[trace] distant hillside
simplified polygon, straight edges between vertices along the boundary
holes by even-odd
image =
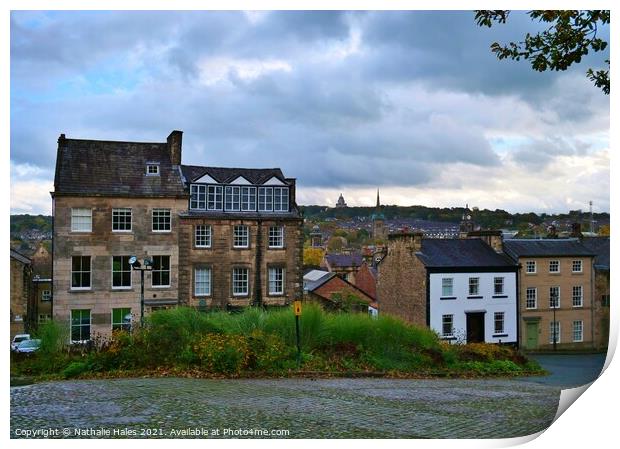
[[[10,220],[10,231],[12,235],[17,234],[31,230],[37,230],[46,233],[52,231],[52,216],[42,215],[34,215],[24,214],[22,215],[11,215]]]
[[[530,224],[539,225],[544,222],[559,221],[570,221],[582,223],[587,223],[590,217],[588,213],[578,210],[569,212],[565,214],[549,214],[523,213],[512,214],[501,209],[491,210],[486,209],[480,210],[474,208],[472,214],[475,222],[482,227],[491,229],[508,228],[516,229]],[[456,223],[460,222],[465,209],[461,207],[451,208],[437,208],[421,206],[401,206],[387,205],[382,207],[381,211],[388,220],[398,218],[415,218],[425,220],[449,222]],[[331,218],[342,219],[349,219],[357,217],[369,217],[375,211],[375,207],[361,207],[329,208],[325,206],[311,205],[309,206],[299,206],[305,218],[320,221]],[[609,223],[609,213],[593,213],[594,220],[600,224]]]

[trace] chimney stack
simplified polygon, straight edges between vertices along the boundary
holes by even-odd
[[[170,133],[167,139],[167,145],[170,158],[172,165],[180,165],[182,156],[182,131],[175,130]]]
[[[494,250],[500,254],[504,252],[503,243],[503,235],[501,230],[481,230],[477,231],[472,231],[467,233],[467,238],[478,238],[482,240]]]
[[[413,232],[408,232],[389,234],[388,237],[388,245],[395,243],[397,241],[402,243],[408,248],[416,252],[421,251],[421,246],[424,233],[419,231],[415,231]]]

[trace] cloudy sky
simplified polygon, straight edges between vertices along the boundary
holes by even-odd
[[[349,205],[372,205],[379,186],[383,204],[442,206],[473,206],[511,211],[559,212],[586,207],[591,199],[596,211],[609,211],[609,99],[584,76],[588,66],[601,67],[606,55],[591,55],[566,72],[536,73],[524,62],[500,61],[488,50],[491,42],[516,40],[540,27],[523,14],[513,13],[508,22],[490,29],[476,27],[473,12],[59,12],[11,12],[11,213],[50,213],[57,137],[63,132],[70,138],[148,141],[163,141],[172,129],[184,130],[183,161],[188,164],[251,167],[281,167],[286,176],[298,178],[297,203],[333,205],[342,191]]]

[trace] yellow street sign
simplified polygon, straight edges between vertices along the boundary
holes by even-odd
[[[300,301],[294,301],[294,312],[296,316],[300,316],[302,311],[302,302]]]

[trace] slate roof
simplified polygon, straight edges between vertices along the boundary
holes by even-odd
[[[510,258],[503,254],[496,253],[490,246],[480,239],[422,239],[421,251],[417,255],[427,268],[465,268],[488,267],[502,267],[517,266]]]
[[[27,257],[12,249],[10,249],[10,257],[11,257],[23,263],[24,264],[30,264],[31,260]]]
[[[150,197],[184,197],[188,196],[184,189],[178,166],[173,166],[170,161],[167,143],[152,143],[67,139],[61,136],[58,149],[54,185],[54,195],[105,196]],[[147,162],[160,163],[160,176],[145,176]]]
[[[190,183],[200,178],[206,174],[219,183],[226,184],[232,182],[241,175],[253,184],[261,184],[267,181],[273,177],[277,178],[286,184],[288,184],[283,174],[279,168],[251,169],[253,168],[233,168],[211,167],[202,166],[182,165],[181,168],[186,182]]]
[[[362,254],[326,254],[325,257],[327,261],[331,267],[348,267],[353,266],[357,267],[362,265],[363,259]]]
[[[504,241],[504,246],[506,253],[516,260],[520,257],[558,257],[581,256],[587,257],[596,255],[596,253],[586,247],[577,239],[509,239]]]
[[[304,279],[304,290],[312,292],[318,288],[337,275],[337,274],[332,272],[328,272],[320,278],[313,280],[308,280]]]
[[[610,237],[587,237],[582,239],[582,244],[597,255],[594,260],[594,265],[595,269],[608,270],[610,269]]]

